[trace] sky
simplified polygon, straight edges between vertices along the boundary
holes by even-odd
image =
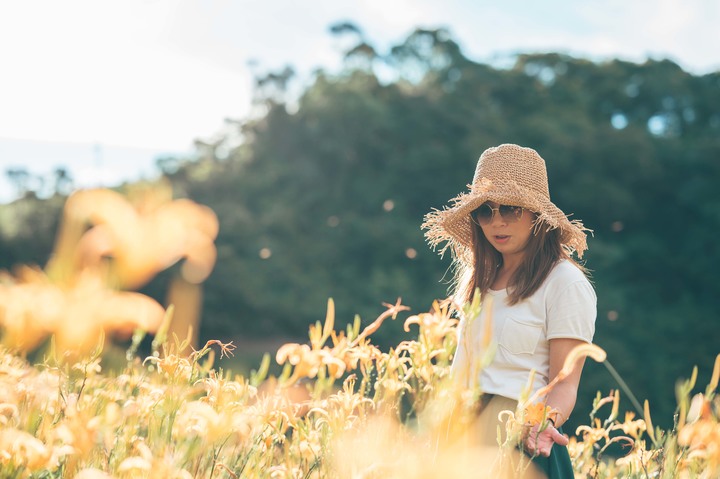
[[[720,70],[720,0],[525,0],[302,0],[0,0],[0,203],[12,200],[15,191],[4,175],[8,168],[23,168],[37,175],[50,175],[56,167],[66,166],[80,188],[116,184],[122,181],[156,175],[155,160],[158,156],[192,154],[194,139],[210,140],[222,132],[227,118],[241,119],[249,115],[253,69],[270,72],[291,64],[303,79],[317,66],[332,71],[341,65],[341,45],[329,33],[328,26],[339,21],[353,21],[381,53],[405,38],[416,27],[446,27],[467,57],[477,61],[497,64],[519,52],[562,52],[599,61],[615,58],[641,62],[649,58],[673,60],[691,73],[702,74]]]

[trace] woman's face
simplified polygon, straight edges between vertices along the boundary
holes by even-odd
[[[511,211],[506,209],[498,210],[500,204],[493,202],[486,202],[494,210],[491,218],[478,222],[486,238],[495,249],[505,257],[519,255],[523,255],[532,233],[535,216],[530,210],[522,210],[519,215],[501,214],[499,213]]]

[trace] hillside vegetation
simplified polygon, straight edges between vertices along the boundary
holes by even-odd
[[[425,244],[419,226],[425,213],[444,205],[470,182],[478,156],[486,148],[506,141],[536,148],[546,160],[553,202],[595,231],[585,258],[599,296],[596,341],[639,399],[651,398],[661,427],[671,427],[675,401],[670,385],[698,365],[700,385],[707,382],[717,348],[720,249],[715,236],[720,227],[720,72],[696,77],[669,61],[598,63],[557,54],[518,55],[512,67],[503,68],[471,61],[445,31],[418,30],[387,52],[378,52],[356,30],[339,28],[336,33],[358,41],[347,51],[344,70],[334,73],[318,71],[297,99],[290,97],[291,69],[258,77],[254,116],[230,124],[232,131],[212,144],[198,144],[197,159],[164,158],[161,163],[176,195],[210,207],[219,219],[216,268],[204,284],[202,340],[304,336],[308,325],[323,315],[328,297],[336,299],[339,318],[375,318],[382,302],[400,297],[418,313],[446,293],[449,258],[439,259]],[[31,195],[1,209],[0,266],[8,268],[17,263],[44,263],[51,249],[63,198],[39,200]],[[589,411],[595,391],[616,388],[616,382],[602,365],[587,364],[577,410]],[[375,340],[382,346],[393,345],[406,338],[399,321],[382,328]],[[143,290],[163,303],[169,276],[160,275]]]

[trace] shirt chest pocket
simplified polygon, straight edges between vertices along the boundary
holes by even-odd
[[[502,325],[498,341],[499,346],[513,354],[527,354],[529,355],[534,353],[542,336],[542,326],[538,324],[534,324],[512,317],[507,317]]]

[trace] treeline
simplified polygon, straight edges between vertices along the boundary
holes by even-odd
[[[598,63],[557,54],[518,55],[510,69],[470,61],[444,30],[418,30],[386,53],[377,52],[353,25],[336,25],[333,33],[353,40],[340,73],[317,72],[298,100],[286,97],[292,69],[257,78],[257,114],[236,124],[236,130],[216,143],[199,145],[197,160],[163,159],[162,165],[177,194],[211,207],[220,219],[217,268],[205,284],[202,338],[303,336],[309,324],[324,317],[327,297],[334,297],[339,320],[351,321],[356,313],[367,322],[399,296],[418,313],[446,293],[449,258],[439,259],[425,244],[419,226],[425,213],[444,204],[470,183],[477,158],[485,148],[509,141],[537,149],[546,160],[553,202],[595,231],[586,258],[599,297],[596,341],[639,398],[649,398],[661,424],[672,416],[674,382],[699,365],[701,385],[709,376],[718,347],[718,322],[720,318],[720,253],[715,236],[720,229],[720,73],[694,76],[670,61]],[[12,213],[28,207],[21,201],[3,209],[1,214],[25,221],[2,239],[3,265],[39,258],[50,249],[54,226],[44,202],[31,199],[34,212]],[[603,366],[587,364],[577,411],[588,412],[594,391],[618,387]],[[378,338],[385,346],[397,343],[404,335],[399,321],[383,327]],[[147,289],[162,300],[162,277]]]

